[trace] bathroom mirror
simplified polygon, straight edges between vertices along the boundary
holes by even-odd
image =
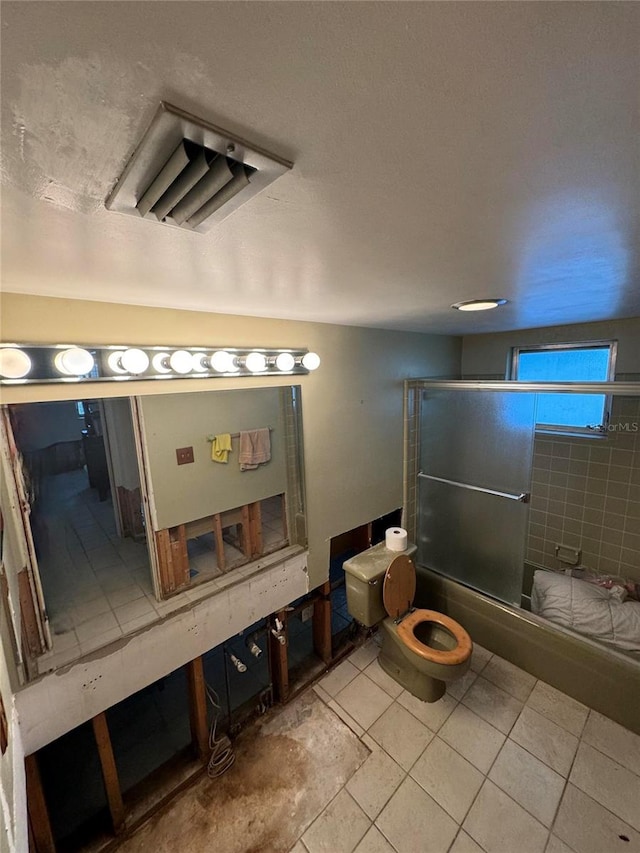
[[[220,587],[241,577],[239,567],[267,565],[291,548],[306,546],[306,535],[300,386],[270,388],[21,404],[2,407],[3,470],[1,504],[3,517],[2,554],[12,601],[22,601],[21,573],[26,562],[29,574],[29,647],[35,657],[50,649],[54,640],[64,633],[70,659],[93,648],[97,637],[104,643],[164,614],[162,599],[215,579]],[[240,465],[240,434],[263,429],[269,438],[255,464]],[[212,459],[212,440],[216,436],[230,435],[230,449],[219,462]]]

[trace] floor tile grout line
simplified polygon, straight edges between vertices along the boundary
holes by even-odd
[[[573,731],[572,731],[542,710],[534,707],[529,704],[529,700],[526,700],[525,706],[551,722],[568,733],[580,739],[584,730],[589,714],[586,714],[585,721],[582,725],[580,734],[577,734]],[[541,683],[550,686],[547,682],[542,681],[542,679],[538,679],[536,683]],[[587,712],[591,710],[587,706]],[[558,690],[559,694],[563,692]],[[564,696],[568,694],[561,694]],[[573,697],[567,697],[571,699]]]
[[[610,814],[617,820],[621,821],[637,832],[640,832],[640,830],[636,830],[627,820],[623,818],[578,785],[569,778],[574,766],[580,744],[579,743],[574,756],[572,762],[563,792],[563,798],[567,785],[571,784],[575,788]],[[601,754],[608,758],[620,767],[629,770],[622,765],[621,765],[609,756],[597,749],[587,742],[585,742],[587,746],[590,746]],[[632,771],[628,771],[634,775],[640,777],[640,776]],[[557,818],[557,813],[554,819],[554,825]],[[589,715],[593,710],[595,709],[589,709]],[[579,742],[583,742],[581,738]]]
[[[563,788],[556,807],[551,823],[547,826],[523,804],[519,802],[495,780],[489,777],[490,772],[507,742],[509,741],[517,746],[521,745],[507,737],[501,749],[486,776],[486,779],[492,783],[521,808],[526,812],[540,824],[549,832],[551,832],[564,792],[568,779],[558,774],[563,780]],[[538,758],[531,753],[527,753],[534,758]],[[549,766],[545,764],[545,767],[552,770]],[[542,760],[538,759],[536,760],[540,761]]]
[[[523,699],[519,696],[517,696],[506,688],[506,687],[486,676],[483,676],[485,680],[502,690],[510,696],[520,702],[527,703],[539,679],[535,679],[534,685],[530,689],[526,699]],[[485,669],[487,668],[489,661],[485,667]],[[504,658],[501,660],[508,660]],[[495,654],[494,657],[498,657]],[[508,661],[506,662],[510,663],[512,662]],[[517,666],[514,663],[513,666]],[[525,672],[527,671],[523,670],[521,671]]]
[[[379,749],[387,755],[394,763],[397,766],[401,769],[404,775],[396,787],[385,801],[382,807],[378,811],[376,815],[372,820],[372,824],[375,825],[375,822],[382,813],[397,791],[409,775],[409,773],[403,768],[383,748],[379,746]],[[361,767],[365,764],[374,753],[372,751],[371,754],[365,761]],[[345,785],[346,786],[350,780],[349,779]]]
[[[356,805],[363,813],[371,825],[374,823],[372,822],[359,804],[346,788],[346,786],[349,780],[342,784],[336,793],[305,828],[300,837],[301,841],[307,850],[308,846],[304,844],[303,837],[316,823],[329,808],[331,805],[343,791],[356,803]],[[368,830],[368,827],[364,834],[363,834],[349,853],[351,853],[358,845]],[[356,770],[352,775],[355,775]]]
[[[489,778],[489,775],[495,764],[505,745],[507,741],[511,740],[510,735],[516,723],[519,718],[521,711],[520,712],[514,721],[514,722],[506,735],[504,740],[501,746],[493,760],[487,770],[484,774],[484,779],[480,787],[466,813],[465,817],[460,825],[461,827],[468,816],[473,807],[485,784],[488,781],[495,785],[514,803],[521,808],[528,814],[536,820],[542,826],[547,830],[547,839],[545,843],[545,848],[548,843],[548,839],[551,829],[544,826],[540,820],[533,815],[525,808],[518,803],[510,794],[502,789],[499,785]],[[473,840],[479,843],[474,836]],[[472,711],[472,713],[476,713],[469,708],[468,710]],[[535,681],[537,685],[539,679]],[[517,743],[517,742],[512,740],[512,743]],[[503,731],[499,733],[504,734]],[[533,755],[532,752],[528,754]],[[489,722],[486,719],[485,722]],[[555,814],[554,816],[554,822],[555,820]],[[537,756],[533,756],[534,758]],[[559,803],[558,806],[559,809]],[[535,683],[534,686],[535,688]],[[563,790],[564,792],[564,787]]]
[[[616,821],[620,821],[631,828],[630,829],[636,833],[640,834],[640,831],[637,830],[623,818],[613,812],[607,807],[577,785],[567,780],[567,785],[570,784],[582,794],[595,803],[601,808],[609,813]],[[567,842],[563,842],[569,846]]]
[[[636,773],[636,772],[620,762],[609,754],[598,747],[580,737],[579,742],[571,769],[573,769],[573,765],[575,761],[580,744],[584,743],[584,744],[605,757],[612,762],[618,767],[630,773],[635,776],[640,780],[640,773]]]
[[[509,733],[505,735],[504,733],[499,730],[489,722],[480,717],[476,714],[476,715],[486,723],[500,733],[498,734],[504,735],[504,740],[501,746],[491,764],[485,773],[478,768],[470,762],[468,758],[467,758],[454,747],[446,741],[442,741],[445,743],[459,756],[473,767],[480,772],[483,777],[483,780],[480,787],[477,792],[467,810],[461,822],[459,822],[433,797],[432,797],[430,793],[423,788],[420,784],[411,774],[413,769],[424,753],[429,747],[433,741],[433,739],[438,737],[438,732],[432,730],[424,723],[420,720],[418,720],[428,731],[432,733],[432,737],[429,743],[420,754],[414,761],[408,771],[404,771],[405,768],[401,768],[404,772],[404,777],[395,790],[390,796],[386,803],[380,810],[377,817],[374,820],[374,825],[378,826],[375,822],[386,806],[392,797],[393,797],[400,786],[407,778],[411,778],[430,799],[446,814],[458,825],[459,829],[462,829],[463,824],[472,808],[484,785],[486,781],[490,781],[493,784],[510,800],[517,806],[521,808],[544,829],[547,833],[547,844],[548,842],[548,838],[551,831],[551,827],[546,826],[534,815],[523,806],[514,799],[508,792],[503,789],[495,782],[488,777],[503,748],[507,741],[511,739],[510,734],[518,719],[520,715],[519,713],[510,728]],[[408,711],[409,709],[404,708],[398,701],[399,696],[398,698],[393,699],[392,705],[391,705],[382,713],[385,713],[390,709],[395,702],[401,708]],[[376,741],[380,749],[393,761],[397,764],[397,761],[385,750],[383,746]],[[458,705],[462,704],[462,699],[456,701],[456,705],[452,709],[450,713],[447,718],[448,719]],[[528,753],[539,761],[541,760],[536,756],[535,757],[532,753]],[[476,713],[473,710],[464,706],[468,710],[472,713]],[[369,728],[371,728],[380,717],[379,716]],[[445,725],[446,720],[442,723],[440,728]],[[368,729],[364,732],[368,735]],[[510,741],[514,743],[519,746],[515,741]],[[559,809],[560,800],[557,807]],[[375,737],[371,739],[375,741]],[[540,762],[548,766],[544,762]],[[539,680],[536,680],[536,685]],[[555,820],[555,813],[554,815],[554,822]],[[415,719],[419,719],[416,716]],[[554,768],[548,768],[552,770]],[[347,782],[345,785],[349,783]],[[474,837],[474,841],[476,840]],[[368,736],[372,737],[371,735]],[[564,786],[563,791],[564,793]],[[565,781],[566,784],[566,778]]]

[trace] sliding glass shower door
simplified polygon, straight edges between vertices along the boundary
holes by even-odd
[[[427,389],[422,391],[420,419],[420,444],[417,519],[418,563],[507,603],[520,605],[528,513],[528,501],[535,419],[535,393],[517,392]]]

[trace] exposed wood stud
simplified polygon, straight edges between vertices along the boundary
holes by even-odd
[[[143,537],[145,532],[141,506],[141,491],[139,487],[132,490],[127,489],[122,486],[117,486],[117,502],[120,510],[123,532],[124,536],[128,536],[135,539]]]
[[[185,524],[157,531],[156,538],[162,590],[165,595],[170,594],[189,585],[190,581],[186,528]]]
[[[48,810],[44,796],[36,754],[32,754],[25,757],[26,786],[29,827],[30,849],[33,844],[33,853],[55,853],[56,848],[49,818]]]
[[[331,624],[331,605],[330,598],[331,586],[329,580],[318,588],[319,596],[314,602],[313,611],[313,637],[314,649],[317,655],[327,664],[331,661],[332,657]]]
[[[282,492],[281,496],[281,509],[282,523],[283,539],[288,540],[287,508],[286,494]]]
[[[173,575],[171,571],[169,545],[169,531],[166,529],[156,531],[155,535],[157,544],[158,562],[160,577],[161,592],[165,596],[174,591],[173,579]]]
[[[125,821],[125,812],[118,775],[105,713],[103,712],[92,718],[92,724],[99,755],[106,794],[114,832],[117,836],[124,829]]]
[[[189,714],[192,742],[197,755],[203,762],[208,760],[210,754],[209,745],[207,711],[207,704],[203,663],[202,657],[198,657],[186,664],[189,701]]]
[[[223,536],[223,531],[220,514],[216,513],[213,518],[213,524],[216,547],[216,555],[218,568],[224,572],[226,569],[226,561]]]
[[[185,525],[182,524],[170,529],[171,564],[175,588],[178,589],[190,583],[189,566],[189,561]]]
[[[276,701],[284,702],[288,700],[289,694],[288,651],[288,635],[286,621],[287,613],[283,610],[275,614],[269,621],[269,646],[271,673]],[[271,630],[276,628],[276,618],[284,625],[283,634],[286,642],[282,645],[277,638],[272,635]]]
[[[249,505],[249,531],[251,559],[261,556],[263,552],[261,512],[261,502],[254,502]]]
[[[250,520],[250,513],[248,504],[241,507],[241,529],[240,538],[241,550],[246,557],[250,559],[252,555],[251,525]]]

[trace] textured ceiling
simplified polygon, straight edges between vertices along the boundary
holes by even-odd
[[[370,3],[132,2],[6,2],[2,3],[3,288],[10,291],[444,333],[469,333],[640,315],[640,3]],[[104,201],[162,100],[169,101],[295,162],[292,170],[206,235],[191,234],[106,211]],[[451,311],[451,302],[487,296],[507,297],[510,305],[482,316]]]

